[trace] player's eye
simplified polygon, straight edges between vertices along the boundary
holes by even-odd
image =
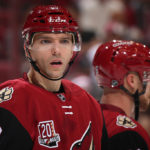
[[[69,44],[71,41],[68,39],[63,39],[59,41],[61,42],[59,43],[65,44]]]
[[[52,42],[49,40],[43,39],[45,40],[41,40],[40,43],[43,44],[48,44]]]

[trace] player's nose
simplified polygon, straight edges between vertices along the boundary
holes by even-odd
[[[51,50],[52,54],[55,55],[60,53],[60,46],[57,44],[53,44]]]

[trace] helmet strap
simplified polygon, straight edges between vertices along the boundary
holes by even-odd
[[[140,103],[139,98],[139,93],[137,89],[136,91],[133,95],[135,106],[135,110],[134,108],[135,114],[135,120],[137,121],[139,117],[139,107]]]
[[[136,90],[136,92],[133,94],[128,91],[122,84],[120,87],[120,89],[121,89],[130,96],[134,98],[135,110],[134,108],[135,116],[135,120],[137,121],[139,117],[139,104],[140,106],[139,96],[142,94],[138,92],[138,90]],[[142,93],[143,93],[143,92],[142,91]]]

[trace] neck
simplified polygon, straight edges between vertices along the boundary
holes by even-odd
[[[48,91],[52,92],[56,92],[59,91],[61,84],[61,80],[55,81],[49,80],[40,75],[39,73],[31,69],[27,74],[29,82],[33,84],[43,88]]]
[[[131,117],[133,115],[134,109],[134,102],[133,98],[125,93],[124,91],[120,90],[107,91],[107,93],[104,89],[104,93],[101,99],[101,103],[113,105],[122,109],[127,115]]]

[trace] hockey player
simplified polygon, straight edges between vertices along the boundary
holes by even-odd
[[[137,122],[139,114],[139,109],[146,109],[149,103],[150,99],[150,94],[149,90],[150,86],[150,49],[144,45],[132,41],[115,40],[108,42],[101,45],[97,50],[93,60],[93,64],[99,88],[101,86],[103,90],[103,94],[101,98],[102,107],[106,124],[109,140],[109,148],[113,150],[150,150],[150,139],[148,135],[141,125]],[[135,114],[135,120],[131,118],[132,114]]]
[[[85,91],[76,85],[67,80],[62,80],[62,79],[68,71],[77,54],[80,50],[81,42],[78,26],[75,20],[71,16],[68,11],[60,6],[52,5],[46,6],[37,6],[30,12],[24,25],[22,33],[24,40],[24,44],[25,54],[31,64],[29,72],[24,74],[23,78],[6,81],[0,85],[0,150],[46,150],[50,149],[57,150],[90,150],[88,149],[100,150],[101,148],[102,133],[103,127],[103,118],[101,110],[97,101]]]

